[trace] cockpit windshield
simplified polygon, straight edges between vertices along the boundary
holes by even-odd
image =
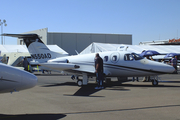
[[[138,54],[134,53],[131,53],[131,54],[134,58],[136,60],[140,60],[144,58]]]

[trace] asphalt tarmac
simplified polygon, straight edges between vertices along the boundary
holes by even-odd
[[[57,74],[52,75],[48,75],[36,74],[38,78],[38,82],[37,86],[31,89],[26,90],[12,93],[0,94],[0,120],[180,120],[180,74],[162,75],[160,77],[161,81],[157,87],[152,86],[150,82],[132,82],[132,81],[121,83],[114,81],[111,84],[107,85],[105,89],[99,90],[95,90],[96,83],[92,81],[86,86],[78,87],[75,82],[70,79],[70,76],[65,76]]]

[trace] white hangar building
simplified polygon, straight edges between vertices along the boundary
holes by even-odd
[[[76,54],[75,50],[78,52],[80,52],[86,48],[89,45],[94,42],[105,43],[125,44],[132,44],[132,35],[130,34],[111,34],[87,33],[70,33],[52,32],[48,32],[48,28],[43,28],[45,29],[41,29],[28,32],[22,34],[34,33],[38,34],[41,38],[44,43],[48,45],[57,45],[64,50],[70,54],[68,55],[74,55]],[[23,40],[19,39],[17,41],[18,46],[19,45],[24,45]]]

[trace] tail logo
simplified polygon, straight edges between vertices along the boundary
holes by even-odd
[[[31,54],[31,57],[34,59],[51,59],[51,54],[50,53],[46,53],[44,54]]]

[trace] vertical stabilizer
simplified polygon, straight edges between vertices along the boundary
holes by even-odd
[[[49,49],[41,40],[37,34],[3,34],[3,36],[6,36],[17,37],[21,39],[23,39],[23,40],[27,47],[29,52],[31,55],[32,59],[34,59],[36,61],[41,62],[45,62],[51,59],[54,59],[58,57],[62,57],[65,56],[65,55],[51,51]]]

